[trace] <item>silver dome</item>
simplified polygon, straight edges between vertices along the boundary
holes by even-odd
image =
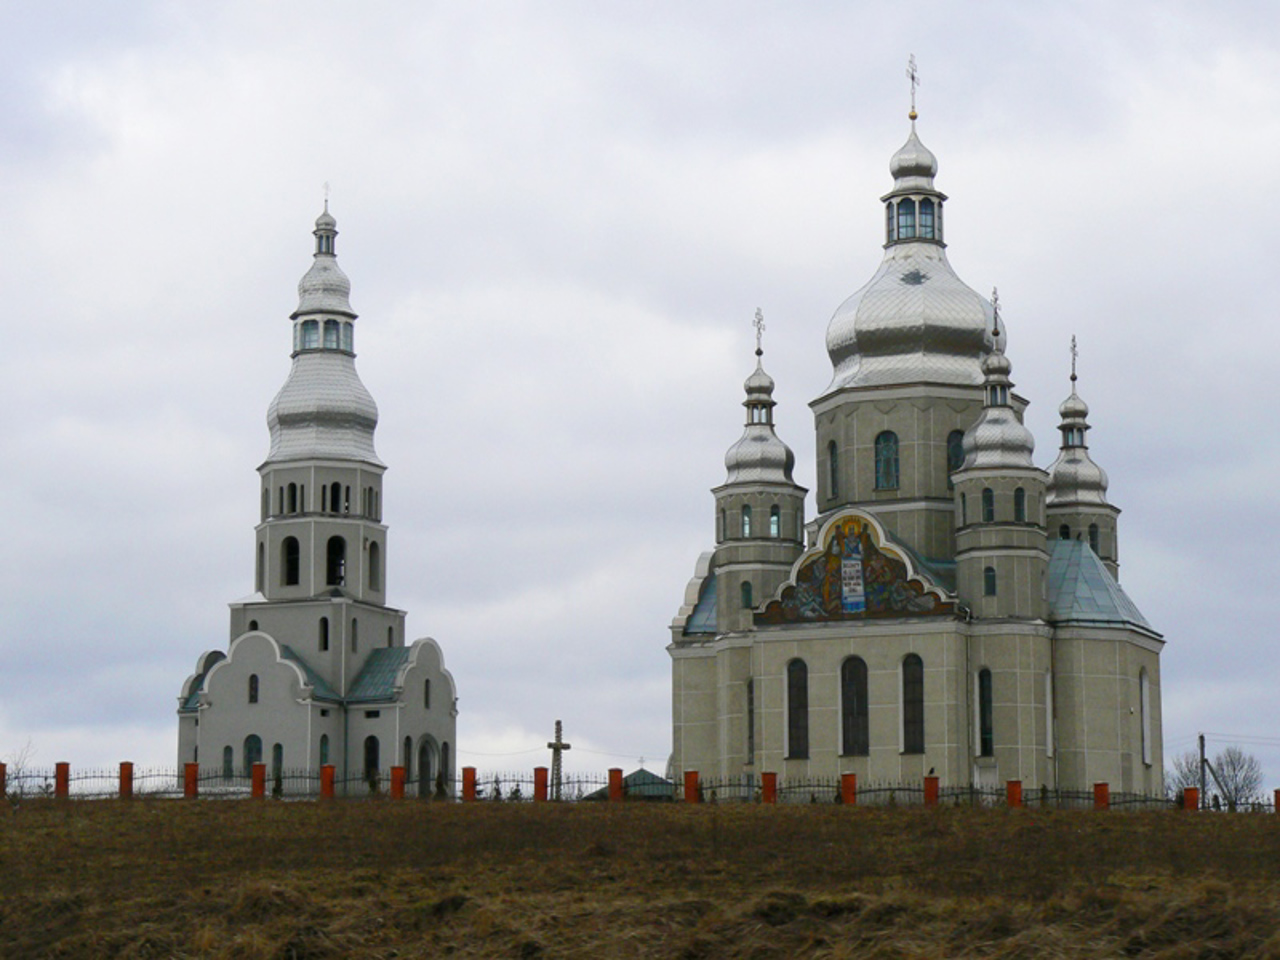
[[[1046,489],[1046,505],[1053,506],[1084,504],[1103,505],[1108,503],[1106,496],[1109,481],[1106,472],[1092,460],[1087,449],[1086,434],[1090,428],[1087,422],[1088,407],[1075,390],[1073,373],[1072,394],[1060,405],[1062,444],[1059,455],[1049,470],[1049,478]]]
[[[317,253],[313,264],[298,284],[299,304],[292,317],[313,313],[337,313],[352,317],[356,316],[349,302],[350,282],[331,254]]]
[[[987,399],[983,410],[973,425],[965,432],[962,443],[965,457],[962,469],[999,468],[1033,468],[1034,438],[1030,431],[1019,419],[1008,401],[1013,385],[1009,378],[1011,364],[1001,350],[997,349],[983,361]]]
[[[933,190],[933,177],[937,174],[938,166],[936,157],[918,138],[913,119],[909,136],[906,142],[892,157],[890,163],[890,172],[895,180],[894,191]]]
[[[748,411],[748,420],[742,436],[726,453],[725,462],[727,473],[726,483],[747,482],[771,482],[793,484],[794,455],[790,448],[777,437],[772,421],[774,380],[763,370],[762,363],[758,360],[756,370],[745,380],[744,387],[747,397],[744,403]]]

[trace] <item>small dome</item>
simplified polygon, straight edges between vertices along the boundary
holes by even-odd
[[[725,462],[727,473],[726,483],[745,482],[764,482],[793,483],[794,453],[774,433],[772,426],[765,424],[752,424],[747,426],[743,435],[726,453]]]
[[[1071,395],[1059,406],[1060,417],[1064,420],[1086,419],[1089,411],[1088,405],[1078,395],[1073,387]]]
[[[1049,471],[1049,478],[1046,488],[1046,506],[1056,506],[1086,504],[1103,505],[1108,503],[1106,494],[1109,482],[1106,472],[1092,460],[1085,447],[1070,447],[1062,450]]]
[[[1018,418],[1008,400],[1009,392],[1013,385],[1010,380],[1011,364],[1001,349],[997,348],[982,360],[986,389],[986,404],[977,421],[965,432],[962,443],[965,458],[962,469],[989,468],[1033,468],[1034,438],[1030,431]],[[999,399],[993,399],[998,393]]]
[[[326,205],[325,209],[315,222],[315,227],[317,231],[322,230],[336,232],[336,220],[329,212]]]
[[[300,281],[298,286],[299,304],[293,315],[295,317],[310,313],[339,313],[352,317],[356,316],[349,302],[350,282],[333,257],[317,256],[309,270]]]
[[[890,163],[890,173],[897,180],[908,178],[922,178],[931,180],[937,174],[938,166],[936,157],[918,138],[913,120],[910,134],[906,142],[892,157]]]
[[[981,366],[985,378],[989,380],[994,379],[1007,380],[1011,372],[1011,364],[1001,348],[997,348],[983,359]]]
[[[775,386],[775,380],[763,370],[762,363],[758,360],[757,367],[744,383],[744,388],[749,397],[771,396]]]

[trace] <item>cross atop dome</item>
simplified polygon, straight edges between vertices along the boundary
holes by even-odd
[[[906,74],[910,82],[910,91],[911,103],[909,115],[910,120],[915,121],[918,115],[916,110],[915,99],[915,91],[920,82],[918,71],[914,54],[910,54]]]

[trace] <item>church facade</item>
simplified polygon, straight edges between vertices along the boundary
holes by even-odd
[[[316,223],[313,265],[299,283],[299,306],[292,316],[292,366],[287,380],[269,407],[270,450],[260,472],[259,521],[255,529],[255,592],[230,604],[230,648],[203,653],[179,694],[179,763],[199,762],[202,775],[242,776],[261,761],[272,776],[334,765],[340,779],[381,780],[392,765],[404,765],[408,781],[423,796],[452,790],[458,694],[437,642],[429,638],[406,642],[404,612],[387,605],[387,527],[383,520],[383,465],[373,447],[379,410],[354,369],[354,313],[349,302],[350,282],[335,260],[336,223],[326,206]]]
[[[1028,401],[1014,393],[998,297],[987,300],[960,281],[945,257],[943,195],[934,185],[938,162],[916,135],[914,109],[909,138],[891,159],[892,189],[885,196],[885,257],[872,279],[837,308],[825,336],[834,378],[812,405],[816,434],[816,517],[805,519],[806,490],[793,481],[794,456],[774,430],[773,380],[764,371],[759,339],[756,369],[745,382],[745,433],[726,455],[727,479],[715,489],[715,548],[701,556],[671,628],[673,735],[672,771],[746,782],[762,771],[799,779],[856,773],[862,781],[911,782],[933,771],[944,785],[996,786],[1012,779],[1031,787],[1083,789],[1105,780],[1113,791],[1158,794],[1163,788],[1159,655],[1164,642],[1119,585],[1118,509],[1107,500],[1107,476],[1087,452],[1088,408],[1077,392],[1073,358],[1070,394],[1060,407],[1060,451],[1047,470],[1034,465],[1034,440],[1021,420]]]

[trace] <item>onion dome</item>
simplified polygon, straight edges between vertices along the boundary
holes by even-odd
[[[377,406],[355,369],[354,354],[348,349],[315,348],[304,342],[301,349],[295,350],[289,377],[269,406],[267,418],[271,441],[267,462],[313,459],[358,460],[380,465],[373,443],[378,417]],[[322,328],[316,320],[299,320],[300,315],[339,313],[343,318],[325,321],[325,328],[332,324],[336,347],[342,342],[339,327],[349,327],[356,316],[348,303],[349,280],[337,265],[332,245],[337,225],[327,209],[316,222],[317,247],[313,265],[299,284],[300,306],[291,318],[295,321],[295,343],[299,327]]]
[[[947,260],[943,238],[943,204],[947,197],[933,187],[938,160],[918,139],[913,120],[911,134],[889,163],[894,179],[893,191],[881,198],[886,210],[886,238],[884,259],[872,279],[837,308],[828,326],[826,344],[833,368],[833,379],[826,392],[847,388],[924,382],[975,387],[984,383],[980,360],[1004,341],[995,326],[991,304],[960,280]]]
[[[1062,442],[1059,455],[1049,470],[1049,478],[1046,488],[1046,506],[1085,504],[1107,505],[1108,478],[1106,472],[1091,459],[1086,444],[1088,405],[1077,394],[1073,355],[1073,368],[1071,378],[1071,394],[1059,407]]]
[[[352,317],[356,316],[349,302],[350,281],[337,264],[335,252],[336,219],[329,213],[326,200],[324,212],[316,219],[315,226],[316,248],[313,265],[300,281],[298,286],[299,304],[292,317],[296,318],[301,315],[313,313],[336,313]]]
[[[795,458],[790,448],[778,438],[774,430],[772,411],[776,403],[772,398],[775,382],[763,369],[759,334],[763,329],[763,318],[757,310],[757,367],[744,383],[747,420],[743,435],[726,453],[727,483],[744,482],[772,482],[794,484],[793,473]]]
[[[1013,384],[1010,379],[1011,363],[999,346],[981,363],[984,379],[984,409],[975,423],[965,432],[962,443],[965,458],[962,469],[999,468],[1033,469],[1034,439],[1030,431],[1018,418],[1010,402],[1010,396]],[[998,297],[993,291],[996,330],[999,331]]]

